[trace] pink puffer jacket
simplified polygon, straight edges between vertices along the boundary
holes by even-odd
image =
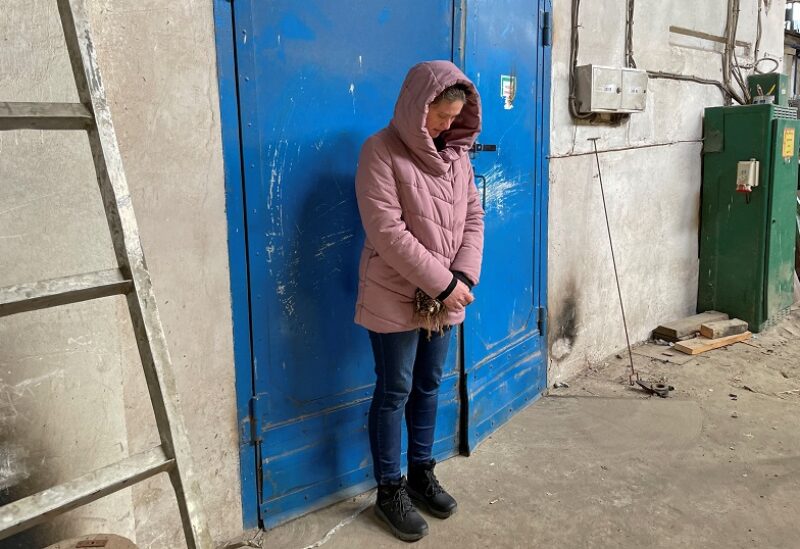
[[[366,239],[359,266],[359,287],[355,322],[379,334],[412,330],[421,327],[414,319],[414,297],[417,287],[434,298],[449,287],[453,279],[453,271],[461,271],[474,285],[479,282],[483,245],[483,211],[476,187],[468,153],[481,129],[480,99],[474,86],[456,66],[446,60],[417,64],[408,73],[399,96],[391,124],[368,139],[362,147],[356,180],[356,193]],[[425,127],[428,106],[445,88],[460,83],[469,89],[468,101],[450,129],[441,135],[447,145],[439,152]],[[464,310],[448,313],[448,325],[455,325],[464,321]]]

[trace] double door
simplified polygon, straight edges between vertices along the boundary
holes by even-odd
[[[358,258],[364,240],[353,189],[359,149],[366,138],[388,124],[403,79],[409,67],[422,60],[451,59],[463,68],[481,92],[484,114],[481,144],[494,145],[474,154],[476,181],[486,209],[486,239],[483,278],[465,323],[453,340],[441,389],[434,452],[438,460],[471,449],[517,409],[543,391],[546,373],[541,324],[545,292],[546,178],[548,48],[542,45],[545,4],[535,0],[406,1],[309,2],[238,0],[233,4],[244,206],[247,238],[252,366],[253,387],[252,420],[257,445],[260,518],[267,527],[354,492],[363,490],[373,483],[366,425],[374,378],[372,355],[365,331],[353,324]]]

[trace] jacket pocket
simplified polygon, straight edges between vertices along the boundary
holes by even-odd
[[[366,246],[362,249],[362,252],[359,263],[359,280],[363,283],[366,279],[366,275],[370,262],[372,258],[377,256],[376,252],[372,249]]]
[[[403,301],[407,301],[412,299],[416,291],[416,287],[385,262],[379,255],[376,254],[368,260],[369,264],[365,271],[365,278],[372,284],[379,286],[385,290],[404,298]]]

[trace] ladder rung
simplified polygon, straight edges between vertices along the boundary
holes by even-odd
[[[127,293],[132,287],[132,282],[124,277],[118,268],[96,272],[0,288],[0,317],[18,313],[74,303]]]
[[[89,503],[174,467],[174,459],[167,459],[161,445],[148,451],[140,453],[57,486],[0,507],[0,540],[82,505]]]
[[[19,102],[0,102],[0,130],[36,129],[41,130],[76,130],[85,129],[92,125],[93,117],[89,110],[82,103],[41,103]]]

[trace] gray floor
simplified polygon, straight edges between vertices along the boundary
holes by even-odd
[[[429,517],[430,535],[413,545],[418,548],[539,547],[576,548],[795,548],[800,547],[800,391],[800,314],[756,340],[703,355],[681,366],[637,356],[637,368],[650,379],[663,379],[677,387],[670,399],[647,398],[626,386],[625,361],[615,357],[521,412],[468,458],[457,457],[440,464],[436,471],[443,483],[459,500],[459,513],[444,521]],[[270,548],[376,548],[409,546],[392,538],[372,513],[370,493],[299,519],[259,536],[251,546]]]

